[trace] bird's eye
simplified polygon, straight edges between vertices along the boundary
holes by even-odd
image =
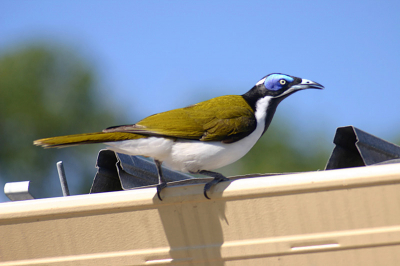
[[[279,79],[279,83],[282,85],[285,85],[287,81],[283,79],[282,79],[280,81]]]

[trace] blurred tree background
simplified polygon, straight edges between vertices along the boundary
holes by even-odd
[[[105,145],[87,145],[63,149],[43,149],[32,145],[34,139],[62,135],[98,131],[109,126],[136,122],[129,121],[122,111],[110,102],[112,90],[103,90],[93,66],[79,55],[65,48],[46,45],[30,45],[0,53],[0,179],[2,187],[7,182],[13,181],[32,180],[33,196],[42,197],[61,196],[61,191],[56,170],[56,162],[60,160],[64,161],[71,194],[88,193],[91,183],[96,172],[95,165],[97,152]],[[309,171],[323,169],[331,151],[333,134],[327,138],[318,134],[303,136],[297,133],[288,119],[279,115],[279,111],[266,134],[247,155],[236,163],[220,169],[226,176],[255,173],[271,173]]]
[[[32,145],[33,140],[45,137],[93,131],[98,131],[110,125],[117,123],[117,118],[121,118],[121,113],[107,103],[101,92],[100,86],[97,82],[93,68],[78,55],[62,47],[37,44],[4,51],[0,54],[0,137],[1,141],[0,156],[0,176],[2,185],[7,182],[13,181],[32,180],[31,186],[34,196],[40,197],[61,196],[61,190],[58,184],[55,162],[60,159],[64,161],[70,188],[72,194],[87,193],[96,170],[93,156],[100,147],[92,146],[62,149],[50,149],[46,150]]]

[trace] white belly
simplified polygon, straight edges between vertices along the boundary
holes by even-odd
[[[119,152],[132,155],[140,155],[153,158],[162,161],[168,167],[174,170],[185,172],[197,172],[201,170],[212,170],[223,167],[236,161],[245,155],[253,146],[262,134],[257,134],[258,136],[251,134],[251,135],[239,141],[230,144],[226,144],[219,141],[206,142],[190,140],[176,140],[166,139],[159,137],[153,137],[142,139],[107,143],[110,149]]]
[[[231,144],[226,144],[218,141],[208,142],[195,141],[179,140],[174,143],[171,149],[169,156],[165,157],[163,161],[166,165],[172,169],[184,172],[197,172],[201,170],[213,170],[230,164],[240,159],[251,149],[258,139],[246,137],[246,138]]]

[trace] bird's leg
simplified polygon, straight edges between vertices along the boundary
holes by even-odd
[[[207,194],[207,191],[209,191],[211,187],[223,181],[228,181],[230,180],[221,174],[216,172],[215,172],[204,170],[202,170],[197,173],[208,176],[213,177],[215,178],[211,181],[205,184],[204,189],[204,196],[208,199],[210,199]]]
[[[157,195],[161,202],[162,200],[162,199],[160,195],[162,189],[166,188],[167,187],[167,183],[163,176],[162,171],[161,165],[162,163],[161,161],[154,159],[155,164],[157,169],[158,177],[157,194]]]

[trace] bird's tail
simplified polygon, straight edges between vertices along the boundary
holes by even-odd
[[[70,135],[54,137],[41,139],[33,141],[34,145],[41,146],[45,148],[60,148],[77,145],[85,144],[100,143],[127,140],[143,138],[146,136],[140,134],[121,132],[109,132],[111,133],[103,132],[98,132],[96,133],[90,133]]]

